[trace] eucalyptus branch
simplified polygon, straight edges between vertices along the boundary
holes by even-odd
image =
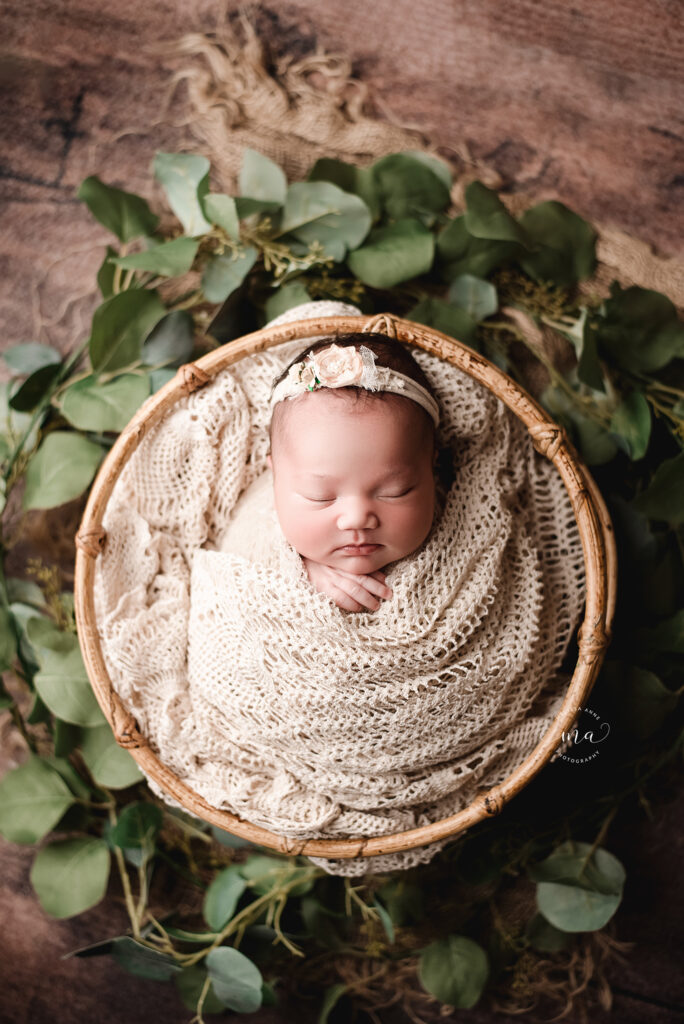
[[[124,859],[123,853],[120,847],[114,846],[113,850],[121,881],[126,906],[134,938],[138,941],[144,941],[141,936],[140,923],[127,870]],[[108,808],[110,825],[115,828],[117,821],[115,799],[109,794],[112,800],[112,805]]]
[[[201,289],[193,291],[189,296],[184,296],[178,301],[171,304],[168,308],[169,311],[177,311],[189,309],[205,301],[204,295]]]
[[[610,425],[611,416],[599,410],[595,401],[590,397],[579,394],[558,370],[538,346],[531,342],[522,328],[515,324],[487,321],[486,326],[498,330],[507,330],[514,334],[545,368],[555,386],[562,390],[583,415],[592,420],[606,430]],[[501,309],[503,313],[513,317],[516,313],[515,319],[530,318],[518,310],[510,308]]]
[[[118,263],[115,266],[113,277],[112,290],[114,294],[119,294],[122,290],[121,281],[123,269]],[[120,251],[120,257],[125,257],[128,251],[128,247],[127,243],[122,243]]]
[[[604,840],[609,828],[619,809],[619,805],[615,805],[610,811],[604,820],[598,834],[595,839],[586,855],[583,859],[581,867],[578,876],[580,878],[585,871],[594,853]]]
[[[196,1008],[196,1015],[191,1023],[192,1024],[204,1024],[202,1013],[205,1001],[209,991],[211,983],[211,979],[208,974],[204,981],[202,989],[199,996]]]
[[[37,754],[37,745],[35,740],[28,731],[22,714],[17,704],[13,701],[9,708],[10,713],[15,726],[21,735],[31,752]]]

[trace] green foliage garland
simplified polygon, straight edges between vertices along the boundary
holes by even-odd
[[[636,792],[644,803],[646,782],[682,752],[681,672],[684,649],[684,330],[672,301],[657,292],[613,283],[608,297],[583,297],[578,285],[596,269],[595,230],[560,202],[541,202],[516,219],[492,190],[475,180],[466,187],[464,211],[450,209],[451,170],[440,159],[414,151],[389,155],[362,169],[330,158],[316,162],[307,181],[289,184],[281,168],[256,151],[246,150],[236,198],[210,192],[210,163],[201,155],[157,153],[153,167],[178,225],[167,237],[145,199],[89,177],[78,192],[94,217],[115,235],[96,277],[102,298],[88,337],[66,360],[50,346],[30,341],[3,353],[12,380],[0,389],[0,501],[21,493],[24,510],[54,508],[84,495],[107,449],[145,399],[172,377],[176,367],[309,299],[346,299],[368,313],[390,311],[449,333],[478,350],[524,385],[531,355],[544,366],[550,380],[539,401],[566,427],[608,501],[620,548],[621,582],[613,645],[592,698],[620,733],[590,791],[554,776],[554,807],[540,824],[537,807],[554,769],[551,765],[499,818],[475,828],[423,869],[351,881],[328,876],[305,859],[276,857],[154,800],[129,754],[117,746],[89,685],[76,638],[72,595],[61,588],[56,567],[29,566],[24,576],[6,576],[4,563],[12,543],[3,531],[0,573],[0,669],[9,673],[0,700],[26,743],[29,758],[0,782],[0,833],[15,843],[41,844],[30,877],[41,906],[57,919],[77,915],[102,900],[111,869],[118,875],[130,920],[130,932],[75,952],[76,956],[109,956],[133,975],[172,983],[198,1023],[211,1013],[249,1013],[275,1001],[292,970],[319,998],[320,1021],[363,1018],[363,1007],[381,1006],[381,996],[348,964],[371,959],[383,984],[399,986],[427,1012],[436,1006],[473,1007],[487,989],[511,993],[528,957],[560,957],[578,938],[605,928],[620,904],[626,875],[618,859],[600,846],[619,807]],[[498,908],[513,883],[536,893],[536,907],[523,927],[504,923]],[[194,912],[167,905],[153,882],[166,871],[197,892]],[[573,367],[561,373],[540,343],[544,332],[564,341]],[[592,843],[568,837],[599,828]]]

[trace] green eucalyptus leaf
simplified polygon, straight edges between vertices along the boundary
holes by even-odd
[[[65,756],[49,756],[44,758],[47,764],[55,770],[60,775],[76,798],[89,799],[92,791]]]
[[[11,667],[17,654],[17,643],[14,624],[14,619],[10,608],[0,604],[0,674]]]
[[[37,614],[37,610],[34,606],[22,604],[21,602],[14,602],[10,607],[14,620],[20,631],[19,640],[19,647],[21,651],[22,657],[31,671],[31,678],[34,672],[39,666],[37,654],[30,642],[27,633],[27,623]]]
[[[332,243],[336,251],[328,253],[334,257],[341,260],[349,249],[356,249],[367,235],[371,224],[371,214],[363,200],[356,195],[345,192],[332,183],[323,181],[310,181],[292,184],[288,189],[279,234],[290,234],[307,245],[317,241],[328,251]]]
[[[262,992],[263,978],[257,966],[243,954],[231,947],[222,946],[209,952],[206,958],[206,963],[216,996],[220,999],[224,1006],[238,1013],[253,1013],[262,1005]]]
[[[89,342],[89,350],[93,370],[99,373],[123,369],[140,360],[143,341],[167,312],[156,291],[141,289],[125,291],[105,301],[95,310]]]
[[[38,609],[42,608],[46,605],[43,593],[40,588],[34,581],[8,576],[6,579],[8,600],[11,604],[17,602],[23,603],[25,605],[32,605]]]
[[[31,424],[33,418],[28,414],[22,413],[12,409],[9,402],[20,386],[18,381],[0,381],[0,434],[20,436],[26,432]],[[26,442],[25,450],[29,450],[37,441],[40,427],[39,423],[34,423]]]
[[[30,875],[31,883],[44,910],[53,917],[63,919],[79,914],[100,902],[105,895],[110,869],[110,854],[105,841],[92,837],[78,837],[52,843],[41,850],[34,861]]]
[[[238,216],[241,220],[263,213],[268,214],[276,213],[282,206],[282,202],[257,199],[250,197],[235,197],[236,209]]]
[[[465,226],[470,234],[476,238],[517,243],[527,249],[531,249],[533,244],[525,230],[509,212],[496,193],[478,181],[473,181],[466,187],[465,196],[467,207],[465,215]]]
[[[77,746],[79,742],[81,734],[80,728],[64,721],[60,719],[56,719],[54,727],[54,753],[57,758],[67,758]]]
[[[329,158],[321,158],[316,161],[308,177],[308,181],[326,181],[332,183],[345,192],[354,194],[360,197],[368,208],[374,221],[378,219],[380,212],[380,203],[373,175],[369,168],[360,168],[340,160]]]
[[[174,154],[157,152],[154,161],[154,174],[163,187],[172,210],[183,226],[186,236],[195,236],[204,234],[210,230],[211,226],[205,218],[202,209],[202,202],[208,193],[210,164],[207,158],[198,154]]]
[[[300,279],[296,279],[283,284],[269,296],[265,304],[265,315],[268,323],[289,309],[312,300],[304,282]]]
[[[451,285],[448,292],[448,301],[464,310],[469,316],[471,320],[477,323],[496,313],[498,309],[498,300],[497,291],[494,285],[487,281],[469,274],[464,274],[456,278]]]
[[[152,845],[162,826],[163,818],[161,810],[153,804],[143,801],[128,804],[120,814],[117,824],[110,830],[108,838],[113,845],[126,849],[141,849]]]
[[[156,393],[159,389],[165,385],[176,376],[175,370],[171,369],[161,368],[162,369],[153,370],[150,374],[150,382],[151,394]]]
[[[638,391],[633,391],[621,399],[613,414],[610,425],[611,432],[617,436],[618,443],[622,446],[633,461],[643,458],[647,450],[651,432],[651,413],[649,404],[643,394]]]
[[[538,951],[552,953],[557,952],[567,947],[569,940],[567,933],[559,930],[549,923],[540,913],[536,913],[530,921],[526,929],[525,936],[530,945]]]
[[[184,237],[180,237],[170,241],[164,242],[145,251],[127,256],[115,258],[113,262],[124,269],[142,270],[152,272],[160,276],[172,277],[183,275],[191,269],[199,246],[199,239]]]
[[[256,847],[256,845],[248,840],[228,832],[212,825],[210,829],[213,838],[222,845],[230,848],[234,848],[238,849],[250,847]]]
[[[25,489],[23,497],[23,508],[28,509],[55,507],[77,498],[90,484],[103,456],[103,450],[99,445],[78,435],[62,431],[54,431],[47,436],[29,461],[25,476]]]
[[[43,650],[66,652],[70,652],[78,648],[78,639],[74,633],[60,629],[54,621],[44,615],[37,616],[34,612],[32,617],[26,622],[26,634],[34,650],[39,652]]]
[[[147,365],[169,363],[173,366],[179,366],[190,358],[194,347],[194,322],[192,317],[186,310],[176,310],[169,313],[160,320],[148,336],[142,348],[142,361]]]
[[[621,900],[626,874],[620,861],[607,851],[599,847],[595,850],[588,844],[570,840],[558,846],[547,859],[539,864],[530,866],[527,873],[537,884],[537,903],[539,911],[550,924],[564,932],[594,931],[604,927],[614,914]]]
[[[541,403],[561,425],[569,430],[586,464],[590,466],[603,464],[609,461],[617,454],[618,448],[615,438],[602,425],[581,415],[574,404],[560,389],[550,386],[540,396]]]
[[[684,325],[679,322],[676,308],[669,298],[659,292],[634,286],[623,290],[617,281],[611,285],[611,297],[605,301],[603,317],[597,319],[595,328],[599,351],[604,353],[619,366],[631,372],[650,372],[661,368],[677,357],[684,357]]]
[[[426,273],[431,269],[434,253],[434,235],[416,219],[404,219],[385,227],[374,229],[362,247],[350,253],[347,261],[351,270],[363,283],[376,288],[390,288],[402,282]]]
[[[655,673],[626,662],[611,660],[604,667],[601,678],[602,684],[608,694],[613,698],[612,702],[620,727],[639,740],[647,740],[654,736],[670,719],[679,699],[678,695],[666,687]]]
[[[329,910],[319,900],[312,896],[305,896],[300,900],[299,910],[307,933],[326,949],[339,949],[343,943],[338,930],[333,919],[345,916]]]
[[[34,694],[32,705],[26,720],[28,724],[32,725],[39,724],[45,724],[49,723],[51,718],[49,709],[43,702],[38,694]]]
[[[227,253],[223,255],[213,257],[207,264],[202,277],[202,289],[207,300],[216,303],[225,301],[243,282],[256,261],[259,252],[254,248],[249,246],[241,250],[237,256]]]
[[[9,400],[10,408],[20,412],[30,412],[51,392],[52,387],[60,373],[61,364],[46,365],[35,371],[25,380]]]
[[[186,968],[174,975],[174,983],[179,993],[184,1006],[191,1012],[195,1012],[207,979],[207,971],[198,964],[190,968]],[[223,1013],[225,1008],[210,985],[205,995],[202,1008],[204,1014],[216,1014]]]
[[[336,983],[326,988],[316,1024],[328,1024],[331,1012],[339,1002],[341,998],[348,990],[348,986],[343,983]]]
[[[71,651],[59,651],[45,649],[40,652],[41,667],[34,680],[36,691],[47,706],[58,718],[75,725],[90,727],[102,724],[104,718],[89,682],[80,650],[77,646]]]
[[[520,218],[520,223],[537,250],[520,257],[520,264],[524,271],[537,280],[551,281],[560,286],[568,286],[593,275],[596,263],[596,254],[595,250],[597,234],[593,227],[561,202],[555,201],[545,201],[527,210]]]
[[[440,299],[430,297],[422,300],[405,315],[407,319],[432,327],[472,347],[476,347],[476,336],[477,326],[475,322],[466,311]]]
[[[274,986],[268,982],[264,981],[262,985],[262,1006],[278,1006],[278,997]]]
[[[374,901],[373,905],[379,916],[388,939],[392,945],[395,941],[395,932],[392,919],[386,908],[382,905],[377,898]]]
[[[437,253],[440,272],[445,281],[453,281],[465,274],[483,279],[496,268],[512,263],[522,250],[517,242],[492,240],[473,236],[467,229],[465,214],[449,223],[437,237]]]
[[[639,642],[651,652],[666,652],[680,654],[684,654],[684,609],[680,609],[674,614],[655,626],[641,629],[639,633]]]
[[[124,936],[113,939],[111,954],[120,967],[132,975],[150,980],[169,981],[182,970],[180,965],[169,955],[158,952],[128,936]]]
[[[389,217],[397,221],[407,218],[416,218],[428,225],[433,223],[436,214],[441,213],[450,203],[449,188],[439,173],[421,157],[406,153],[390,154],[376,161],[370,169],[380,204]]]
[[[210,222],[224,229],[229,236],[235,241],[239,241],[239,216],[234,198],[221,194],[208,194],[204,200],[203,207],[205,215]]]
[[[606,391],[599,357],[596,333],[590,322],[585,324],[577,370],[577,375],[579,380],[596,390]]]
[[[276,203],[281,206],[285,201],[287,190],[287,181],[284,173],[281,168],[266,156],[250,148],[245,148],[243,156],[243,160],[239,177],[240,196]]]
[[[632,504],[636,510],[651,519],[667,521],[672,525],[677,525],[684,521],[684,450],[674,457],[663,461],[658,467],[645,490],[635,498]]]
[[[63,392],[60,401],[62,415],[77,429],[97,432],[110,431],[120,432],[124,429],[142,404],[149,395],[150,385],[149,377],[145,374],[126,374],[105,383],[100,383],[96,373],[77,381]]]
[[[114,286],[115,266],[112,260],[118,255],[116,250],[112,246],[107,246],[105,256],[97,274],[97,283],[103,299],[107,299],[112,297],[114,293]]]
[[[264,895],[271,891],[276,884],[297,882],[291,890],[290,895],[295,896],[303,895],[310,891],[313,885],[307,868],[299,867],[292,861],[288,859],[271,857],[263,855],[254,855],[239,866],[241,875],[250,883],[254,891],[259,895]]]
[[[80,750],[84,761],[94,781],[110,789],[124,789],[142,780],[143,775],[130,753],[118,745],[114,737],[110,726],[106,722],[99,726],[83,730],[80,739]]]
[[[214,932],[220,932],[234,914],[239,900],[246,887],[246,883],[240,872],[240,865],[233,865],[219,872],[214,879],[205,894],[203,912],[205,921]]]
[[[417,150],[404,150],[401,155],[407,156],[422,163],[427,167],[442,181],[446,188],[450,190],[453,184],[453,175],[451,169],[447,163],[433,154]]]
[[[106,185],[95,176],[90,176],[83,181],[77,193],[77,197],[85,202],[93,216],[119,238],[121,242],[126,243],[138,237],[153,234],[160,220],[150,209],[146,201],[137,195]]]
[[[48,366],[61,364],[62,360],[61,354],[51,346],[35,342],[30,342],[9,347],[2,353],[2,357],[13,376],[22,376],[32,374],[36,371]]]
[[[401,878],[393,878],[379,889],[377,894],[382,900],[394,924],[400,926],[412,923],[418,923],[424,919],[425,911],[422,891],[420,887]]]
[[[6,774],[0,782],[0,834],[11,842],[25,844],[36,843],[52,830],[65,813],[75,803],[75,797],[59,774],[45,760],[33,755],[23,764]]]
[[[419,977],[424,988],[442,1002],[460,1009],[469,1009],[476,1005],[481,995],[489,975],[489,965],[487,955],[480,945],[465,936],[450,935],[445,939],[437,941],[426,948],[421,954],[419,964]]]

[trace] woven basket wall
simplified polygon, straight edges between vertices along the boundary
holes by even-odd
[[[93,689],[120,745],[127,748],[147,775],[192,814],[238,836],[280,852],[332,858],[348,858],[393,853],[454,836],[488,816],[496,815],[542,768],[557,749],[561,732],[569,730],[597,677],[608,644],[615,605],[617,571],[614,535],[607,509],[593,479],[564,432],[528,393],[480,354],[434,329],[387,315],[371,317],[328,317],[268,327],[231,343],[178,370],[175,378],[159,391],[131,421],[109,453],[94,483],[77,538],[75,593],[76,617],[82,652]],[[503,783],[479,795],[471,804],[451,817],[405,832],[370,838],[291,840],[209,805],[159,760],[113,688],[103,658],[94,611],[95,561],[107,540],[102,524],[106,507],[120,473],[148,430],[165,417],[179,399],[206,384],[218,373],[240,359],[288,341],[360,330],[360,326],[421,348],[450,363],[489,389],[526,425],[536,450],[554,463],[569,494],[582,541],[586,574],[586,613],[578,634],[579,656],[561,708],[535,749]]]

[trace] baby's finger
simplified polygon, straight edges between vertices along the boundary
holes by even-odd
[[[354,581],[371,593],[381,597],[389,597],[393,596],[393,591],[386,585],[382,579],[378,579],[375,573],[371,574],[354,574],[345,570],[335,569],[336,573],[350,580]]]
[[[349,579],[345,578],[340,578],[339,583],[339,588],[350,598],[364,607],[374,611],[379,607],[380,601],[364,585],[366,578],[362,578],[364,583],[360,582],[356,576]]]
[[[337,605],[339,607],[345,610],[356,612],[365,610],[361,605],[339,587],[331,583],[329,594]]]

